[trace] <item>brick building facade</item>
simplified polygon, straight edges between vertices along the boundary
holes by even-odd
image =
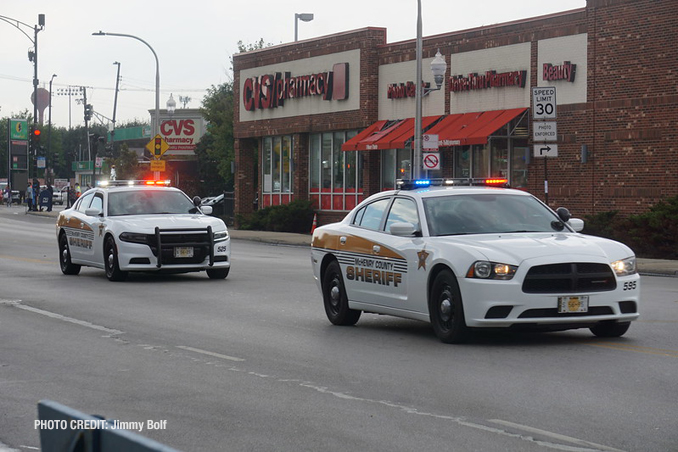
[[[448,139],[439,152],[440,168],[427,173],[433,177],[508,177],[513,185],[530,191],[555,207],[566,205],[577,217],[616,209],[626,214],[640,213],[662,199],[678,195],[676,145],[678,86],[676,65],[678,50],[673,35],[678,23],[675,0],[588,0],[586,8],[545,16],[423,38],[423,80],[432,80],[428,67],[438,50],[448,64],[442,89],[423,98],[424,133],[440,130]],[[416,41],[386,43],[386,29],[367,28],[314,39],[290,43],[236,55],[234,61],[236,107],[234,114],[236,176],[236,213],[248,214],[258,198],[259,208],[303,198],[315,201],[320,224],[338,220],[361,199],[392,185],[392,179],[411,171],[412,127],[415,103],[411,91],[416,65]],[[535,124],[531,88],[535,87],[556,87],[557,95],[557,137],[549,143],[533,140]],[[542,144],[555,144],[557,154],[546,160],[537,151]],[[447,125],[458,117],[466,122],[453,133]],[[473,137],[463,136],[463,130],[479,129]]]

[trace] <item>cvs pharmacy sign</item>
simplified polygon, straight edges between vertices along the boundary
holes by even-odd
[[[194,151],[197,144],[200,138],[194,119],[170,119],[162,122],[160,126],[160,131],[162,136],[169,145],[168,151]]]

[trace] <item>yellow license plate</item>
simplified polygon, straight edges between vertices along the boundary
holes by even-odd
[[[558,297],[558,313],[575,313],[588,312],[588,308],[589,296],[564,296],[562,297]]]
[[[192,247],[175,247],[174,250],[174,257],[177,258],[192,258],[193,256],[194,248]]]

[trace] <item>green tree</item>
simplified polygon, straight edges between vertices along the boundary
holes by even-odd
[[[224,191],[229,191],[233,189],[233,175],[231,171],[231,166],[234,159],[233,114],[233,84],[229,82],[210,88],[202,103],[202,114],[208,123],[207,134],[201,139],[195,151],[199,161],[199,177],[204,184],[214,189],[214,194]]]
[[[112,160],[116,168],[116,180],[133,180],[138,179],[139,170],[138,159],[138,155],[134,150],[130,150],[127,144],[125,142],[120,149],[119,157]]]

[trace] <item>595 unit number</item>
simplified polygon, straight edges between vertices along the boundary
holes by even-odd
[[[625,282],[623,285],[623,290],[626,291],[631,290],[635,290],[637,287],[637,283],[636,281],[633,281],[629,282]]]

